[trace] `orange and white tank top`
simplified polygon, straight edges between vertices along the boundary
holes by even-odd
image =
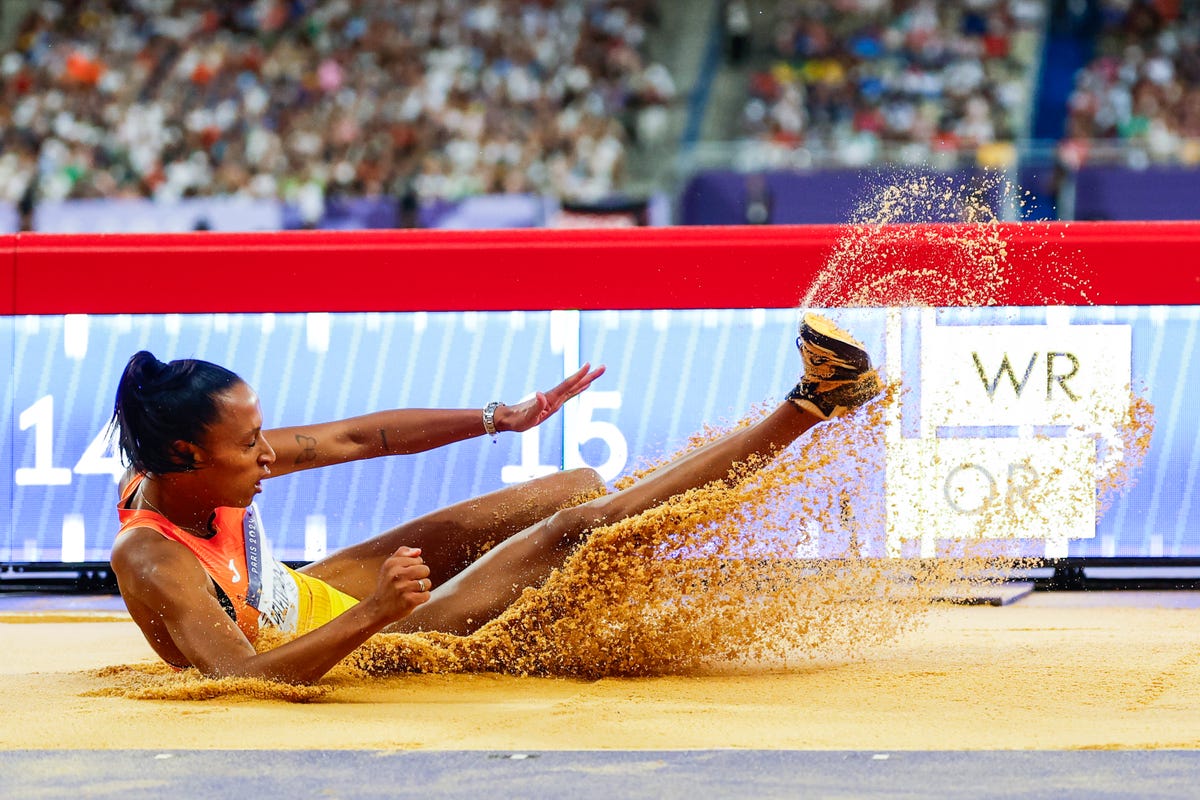
[[[222,605],[250,641],[256,640],[261,625],[267,625],[288,633],[298,632],[300,606],[299,587],[290,570],[272,556],[257,508],[254,504],[247,508],[218,507],[213,524],[215,535],[205,538],[189,533],[158,513],[147,509],[129,509],[125,507],[144,479],[145,475],[137,475],[128,483],[120,497],[117,513],[121,524],[118,536],[134,528],[147,527],[185,546],[194,554],[216,585]]]

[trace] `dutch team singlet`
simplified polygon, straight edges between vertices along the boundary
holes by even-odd
[[[327,622],[357,603],[355,599],[320,580],[294,571],[272,556],[256,505],[245,508],[218,507],[213,523],[216,533],[210,539],[196,536],[175,525],[159,513],[146,509],[129,509],[125,507],[144,479],[145,475],[136,475],[120,495],[118,515],[121,526],[118,536],[134,528],[147,527],[185,546],[194,554],[214,583],[222,606],[251,642],[255,641],[261,626],[266,625],[287,633],[302,634]]]

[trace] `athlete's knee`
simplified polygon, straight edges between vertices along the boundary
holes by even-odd
[[[582,496],[598,494],[602,494],[607,490],[604,480],[596,470],[590,467],[582,467],[563,471],[561,474],[569,487],[573,494]]]
[[[547,520],[547,524],[555,540],[563,544],[572,545],[578,542],[593,528],[604,523],[605,519],[602,509],[597,507],[598,503],[586,503],[581,505],[574,506],[557,511]]]

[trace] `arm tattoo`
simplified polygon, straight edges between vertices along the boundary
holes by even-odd
[[[387,441],[386,432],[382,427],[379,431],[384,451],[386,452],[390,449]]]
[[[294,464],[298,465],[316,460],[316,454],[315,450],[317,442],[315,438],[307,435],[297,434],[295,440],[302,449],[295,459]]]

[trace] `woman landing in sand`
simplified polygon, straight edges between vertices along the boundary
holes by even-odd
[[[682,492],[725,478],[736,463],[771,457],[815,425],[858,407],[880,393],[881,384],[862,345],[823,317],[806,314],[797,340],[805,375],[780,406],[758,422],[694,450],[628,488],[578,505],[580,498],[603,493],[602,479],[591,469],[564,471],[433,512],[294,571],[272,557],[253,500],[265,478],[361,459],[420,452],[498,431],[524,431],[542,423],[604,372],[586,365],[553,389],[515,406],[491,404],[483,411],[414,409],[385,411],[337,422],[264,430],[258,396],[237,374],[198,359],[162,363],[145,350],[131,357],[118,385],[113,421],[129,469],[121,482],[118,510],[121,526],[110,559],[128,610],[157,654],[172,665],[197,667],[204,675],[258,677],[295,683],[314,682],[368,638],[383,629],[401,632],[428,630],[467,635],[506,609],[527,586],[536,586],[564,561],[591,528],[633,516]],[[283,645],[258,654],[252,644],[263,626],[297,636]]]

